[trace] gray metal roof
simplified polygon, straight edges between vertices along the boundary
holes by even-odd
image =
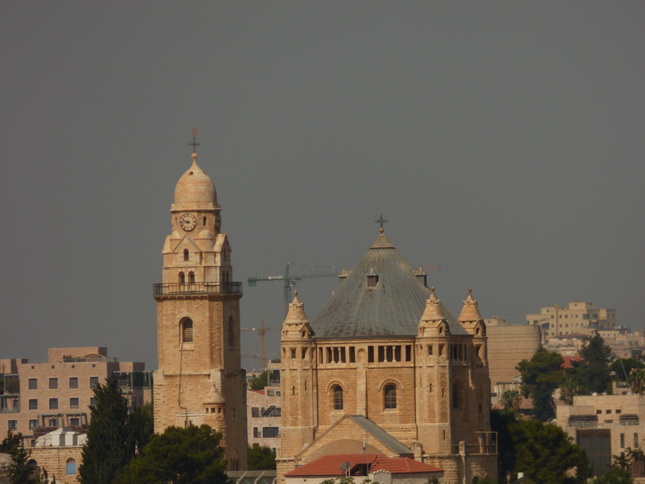
[[[408,455],[413,454],[413,451],[395,438],[371,420],[363,416],[357,415],[348,415],[348,417],[361,427],[368,433],[398,455]]]
[[[316,338],[357,338],[403,336],[413,336],[417,334],[419,321],[424,310],[430,291],[415,275],[408,263],[401,257],[387,237],[382,232],[374,243],[352,271],[336,290],[312,323]],[[469,334],[461,325],[449,315],[450,334]],[[373,287],[368,287],[368,276],[379,278]]]

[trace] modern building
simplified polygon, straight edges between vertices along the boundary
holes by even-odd
[[[153,291],[157,306],[158,369],[154,374],[154,422],[156,432],[163,432],[166,427],[207,424],[222,433],[229,470],[245,469],[247,460],[246,384],[245,371],[241,368],[239,300],[242,296],[242,283],[233,281],[231,250],[226,234],[221,231],[220,207],[212,179],[197,165],[197,153],[192,154],[192,165],[180,178],[175,189],[170,218],[171,229],[163,246],[162,282],[154,285]]]
[[[282,428],[281,451],[277,460],[278,482],[282,484],[288,472],[326,455],[365,452],[393,458],[406,457],[443,469],[446,483],[472,482],[487,476],[496,478],[497,436],[490,428],[490,391],[486,328],[476,302],[469,291],[458,320],[451,317],[432,289],[427,287],[424,272],[412,270],[382,231],[353,271],[342,273],[342,281],[318,316],[311,323],[297,294],[291,304],[281,332]]]
[[[26,359],[0,359],[0,429],[4,435],[8,430],[22,433],[25,445],[31,447],[39,436],[57,429],[69,429],[84,432],[87,428],[90,416],[90,406],[94,403],[93,388],[99,383],[105,383],[107,378],[116,378],[131,407],[139,406],[151,400],[152,382],[143,362],[120,362],[115,358],[109,357],[106,347],[75,347],[71,348],[49,348],[47,363],[31,363]]]
[[[266,370],[269,377],[267,386],[263,389],[259,390],[247,389],[247,434],[249,447],[269,447],[276,456],[280,448],[281,409],[281,392],[279,374],[280,374],[279,365],[271,362]]]
[[[574,396],[572,405],[557,405],[556,410],[556,423],[570,435],[577,444],[584,448],[591,463],[595,476],[604,473],[613,463],[612,456],[619,455],[627,449],[643,449],[645,445],[645,395],[633,394],[629,393],[622,395],[606,395]]]
[[[542,344],[547,345],[551,337],[557,337],[565,335],[578,335],[584,337],[592,336],[595,331],[616,329],[616,309],[596,308],[592,302],[570,302],[566,308],[555,305],[541,308],[540,313],[536,314],[526,314],[527,324],[539,326],[542,331]]]
[[[511,325],[504,319],[496,316],[490,319],[485,319],[488,341],[488,358],[491,387],[491,396],[493,405],[497,404],[499,399],[504,391],[518,387],[517,380],[520,374],[516,367],[524,359],[530,360],[540,346],[541,339],[539,326],[520,324]]]

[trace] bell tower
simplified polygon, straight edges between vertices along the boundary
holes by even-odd
[[[212,179],[197,165],[197,153],[193,152],[191,166],[180,178],[176,186],[171,211],[171,232],[166,238],[163,248],[162,282],[154,285],[153,292],[157,307],[158,367],[154,375],[154,420],[155,432],[163,432],[166,427],[208,424],[223,433],[229,470],[245,469],[247,460],[245,371],[241,367],[240,342],[240,318],[239,301],[242,296],[242,283],[233,281],[231,250],[226,234],[221,231],[220,207]]]

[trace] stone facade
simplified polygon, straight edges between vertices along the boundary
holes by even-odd
[[[293,300],[282,328],[281,351],[282,415],[281,453],[278,462],[278,481],[283,483],[285,472],[327,454],[356,452],[365,444],[369,451],[391,457],[409,456],[447,470],[446,483],[461,482],[465,475],[470,479],[496,475],[496,441],[489,422],[490,396],[486,327],[470,292],[457,322],[449,317],[434,292],[425,286],[423,279],[402,260],[382,233],[368,253],[347,277],[314,322],[309,322],[298,296]]]
[[[220,208],[213,183],[206,173],[197,165],[197,156],[194,152],[192,166],[182,176],[177,184],[171,209],[171,232],[167,237],[163,247],[162,283],[154,285],[154,296],[157,302],[158,369],[155,373],[154,388],[154,409],[155,431],[160,433],[169,426],[179,426],[207,424],[222,433],[229,471],[246,468],[247,452],[246,423],[246,377],[240,363],[240,320],[239,301],[242,295],[241,283],[233,282],[231,250],[226,234],[221,232]]]
[[[247,431],[249,446],[264,446],[270,448],[276,454],[279,452],[280,446],[279,430],[281,426],[281,405],[280,388],[267,386],[262,390],[248,390],[247,395],[247,417],[248,431]]]
[[[572,439],[586,450],[595,474],[601,474],[607,466],[612,465],[612,456],[617,455],[629,448],[634,449],[645,449],[645,395],[632,394],[616,395],[604,395],[574,396],[573,405],[557,405],[556,410],[556,423],[567,432]]]

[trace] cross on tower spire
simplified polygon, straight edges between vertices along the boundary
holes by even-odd
[[[375,220],[375,223],[377,223],[381,226],[380,227],[379,231],[382,233],[384,232],[384,224],[388,222],[388,220],[384,219],[383,215],[381,214],[379,218],[380,219]]]
[[[188,143],[189,146],[193,146],[193,153],[196,153],[196,147],[201,145],[201,143],[199,143],[196,141],[196,137],[199,131],[196,127],[192,131],[193,137],[193,141],[190,143]]]

